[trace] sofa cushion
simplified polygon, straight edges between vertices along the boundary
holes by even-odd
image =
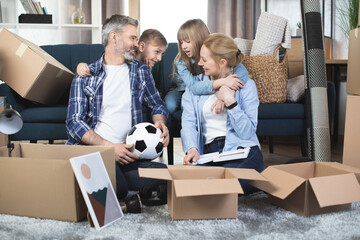
[[[288,80],[287,87],[287,101],[292,102],[297,102],[303,98],[305,93],[305,84],[304,75],[299,75],[301,76],[297,76]]]
[[[260,104],[258,114],[258,119],[305,119],[305,104],[297,103],[284,103],[282,104]]]
[[[67,114],[67,106],[60,106],[58,107],[43,107],[29,108],[22,111],[20,113],[22,117],[24,123],[65,123],[65,121]]]

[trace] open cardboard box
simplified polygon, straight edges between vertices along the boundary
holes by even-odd
[[[167,189],[167,202],[172,220],[189,219],[204,219],[227,218],[237,218],[238,210],[238,194],[244,193],[238,179],[244,179],[266,181],[259,173],[252,169],[242,169],[215,167],[178,166],[170,166],[169,164],[168,169],[139,169],[139,175],[142,177],[168,180]]]
[[[268,180],[268,182],[254,180],[251,183],[252,185],[268,193],[268,197],[271,203],[302,216],[306,216],[323,213],[350,209],[352,202],[360,201],[360,169],[355,168],[337,163],[313,162],[291,164],[270,166],[260,174]]]
[[[3,28],[0,34],[0,56],[2,61],[2,65],[0,69],[0,79],[3,81],[21,96],[26,99],[48,105],[52,105],[57,103],[70,87],[74,74],[62,64],[38,46],[35,44]]]
[[[8,158],[8,150],[5,146],[0,148],[0,213],[5,214],[71,221],[79,221],[86,218],[87,208],[74,174],[69,160],[70,158],[95,152],[100,152],[114,189],[116,190],[115,165],[115,156],[113,147],[94,146],[45,145],[41,144],[17,143],[12,153],[12,157]]]

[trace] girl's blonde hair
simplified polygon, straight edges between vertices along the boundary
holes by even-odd
[[[200,19],[191,19],[182,24],[178,31],[177,35],[178,43],[178,54],[175,59],[180,61],[183,60],[190,72],[194,75],[196,74],[195,66],[191,62],[190,58],[186,55],[184,51],[182,50],[180,41],[189,41],[192,43],[194,50],[194,54],[192,58],[195,60],[195,63],[198,63],[200,59],[200,50],[203,42],[210,33],[208,28],[204,22]]]
[[[238,65],[243,61],[244,57],[244,56],[238,48],[238,47],[234,40],[230,37],[224,34],[218,33],[214,33],[216,34],[212,34],[207,37],[203,44],[209,49],[212,55],[212,56],[217,63],[221,63],[220,62],[221,59],[225,59],[227,62],[228,67],[233,68]]]

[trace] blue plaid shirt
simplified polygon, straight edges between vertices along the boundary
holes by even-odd
[[[72,82],[70,93],[66,124],[66,128],[69,138],[66,144],[81,144],[81,137],[89,130],[94,130],[99,118],[103,97],[103,82],[106,77],[106,73],[104,69],[104,55],[96,62],[89,65],[91,76],[89,77],[83,78],[78,75],[75,76]],[[150,69],[144,64],[134,59],[131,63],[128,63],[131,94],[132,100],[131,98],[132,125],[142,122],[142,104],[144,100],[146,104],[152,110],[151,115],[157,114],[161,114],[166,117],[168,116],[168,112],[156,88]]]

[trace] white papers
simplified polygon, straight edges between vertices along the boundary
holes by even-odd
[[[250,149],[249,147],[247,148],[234,150],[220,153],[217,152],[206,154],[201,155],[198,161],[196,162],[194,162],[193,165],[204,164],[210,162],[218,162],[234,160],[239,159],[247,158],[247,157],[249,153]]]

